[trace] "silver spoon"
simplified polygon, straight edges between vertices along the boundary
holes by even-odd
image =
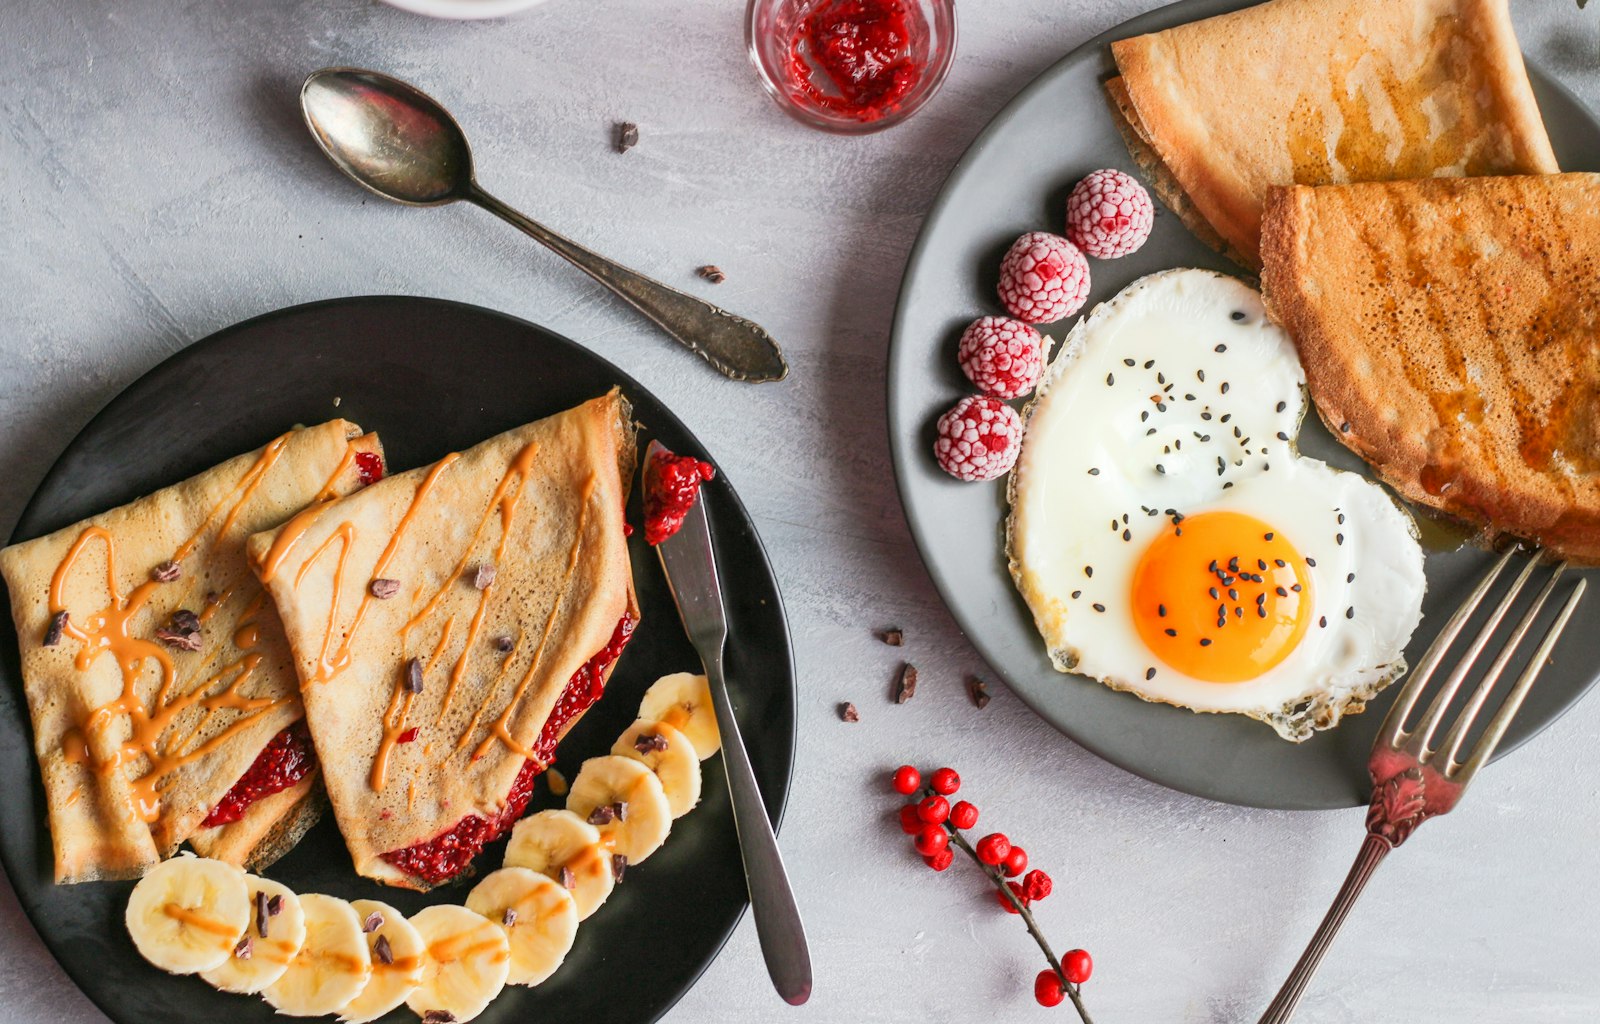
[[[666,332],[732,379],[755,382],[783,380],[789,369],[777,344],[761,326],[619,265],[540,225],[483,190],[475,180],[470,148],[462,129],[441,105],[411,84],[371,70],[333,67],[311,73],[302,87],[300,99],[304,120],[324,154],[352,180],[377,195],[408,206],[435,206],[465,200],[495,214],[557,253],[623,298]]]

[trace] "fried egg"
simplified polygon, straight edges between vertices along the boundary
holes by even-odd
[[[1305,408],[1304,372],[1286,333],[1267,319],[1259,293],[1240,281],[1207,271],[1183,268],[1142,278],[1080,322],[1065,340],[1027,412],[1022,450],[1011,479],[1008,553],[1011,572],[1058,669],[1085,675],[1143,698],[1207,712],[1237,712],[1268,723],[1287,739],[1298,741],[1352,713],[1406,670],[1402,651],[1422,616],[1423,558],[1413,521],[1379,485],[1299,454],[1294,443]]]

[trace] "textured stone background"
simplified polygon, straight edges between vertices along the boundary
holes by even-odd
[[[278,306],[364,292],[436,295],[501,308],[577,338],[630,370],[681,414],[738,485],[774,558],[792,619],[801,683],[799,765],[784,839],[816,952],[817,994],[807,1011],[787,1013],[766,988],[750,922],[669,1020],[970,1021],[1040,1014],[1029,993],[1036,955],[1020,926],[974,894],[971,874],[934,877],[915,864],[877,812],[888,805],[874,772],[905,759],[959,764],[974,798],[1058,873],[1058,895],[1040,908],[1049,935],[1097,955],[1091,1003],[1101,1021],[1253,1022],[1319,918],[1358,844],[1362,813],[1261,813],[1170,793],[1098,761],[1035,719],[1001,687],[981,718],[963,704],[961,675],[980,666],[926,580],[900,516],[885,443],[882,386],[889,321],[901,270],[924,209],[967,142],[1019,87],[1082,40],[1156,4],[1148,0],[983,0],[965,7],[959,60],[941,96],[904,127],[869,139],[834,139],[789,122],[763,94],[745,60],[737,0],[559,0],[514,21],[452,24],[421,19],[364,0],[8,0],[0,25],[0,528],[6,532],[59,448],[105,400],[159,360],[219,327]],[[1480,781],[1463,811],[1422,831],[1376,879],[1307,999],[1306,1021],[1592,1022],[1600,1018],[1599,771],[1600,701],[1591,700]],[[579,274],[472,209],[412,211],[368,200],[325,167],[300,130],[292,96],[309,68],[339,63],[379,66],[421,83],[449,103],[475,140],[483,182],[506,199],[604,251],[680,286],[710,292],[691,269],[715,261],[729,273],[716,298],[764,322],[785,344],[795,372],[784,386],[731,386],[653,333]],[[6,887],[0,886],[0,1022],[101,1020],[47,955]],[[1570,0],[1513,0],[1521,38],[1531,57],[1600,108],[1600,11],[1579,12]],[[871,640],[869,625],[902,623],[925,683],[916,703],[896,709],[884,699],[897,654]],[[624,157],[607,147],[613,119],[637,120],[643,141]],[[861,705],[861,725],[840,725],[833,709],[844,698]]]

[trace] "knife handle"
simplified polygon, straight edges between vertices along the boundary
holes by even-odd
[[[714,658],[704,659],[720,735],[722,758],[729,785],[734,821],[761,949],[770,976],[780,996],[791,1005],[805,1004],[811,994],[813,979],[807,939],[779,849],[757,782],[742,740],[723,674],[720,648]]]

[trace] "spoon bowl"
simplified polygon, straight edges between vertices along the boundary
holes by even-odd
[[[403,205],[436,206],[469,197],[473,185],[472,153],[463,131],[448,112],[433,99],[407,83],[377,72],[352,68],[327,68],[311,74],[301,88],[301,107],[308,129],[326,156],[347,176],[374,194]]]

